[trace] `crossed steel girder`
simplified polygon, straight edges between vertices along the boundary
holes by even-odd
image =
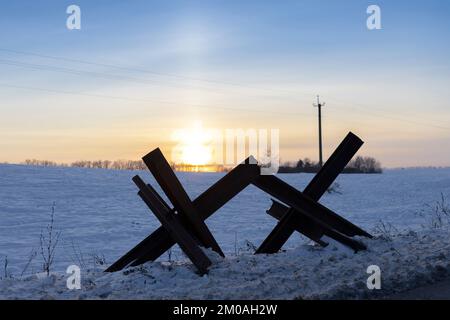
[[[210,216],[250,184],[254,185],[283,203],[273,200],[272,206],[267,212],[280,221],[255,253],[277,253],[295,230],[323,246],[328,244],[320,238],[326,235],[357,251],[365,249],[363,244],[351,238],[356,235],[370,237],[368,233],[319,203],[318,201],[345,167],[363,143],[357,136],[350,132],[302,193],[275,176],[263,176],[255,159],[251,157],[231,171],[193,201],[192,202],[160,150],[156,149],[143,157],[144,162],[174,207],[171,209],[151,186],[146,184],[137,176],[132,179],[139,188],[139,195],[156,216],[162,225],[156,230],[108,268],[106,272],[114,272],[129,266],[136,266],[149,261],[154,261],[177,242],[200,272],[205,273],[211,262],[199,247],[210,248],[223,256],[223,252],[204,222]]]
[[[269,180],[273,177],[265,178],[261,177],[259,180],[260,187],[266,192],[273,194],[274,190],[279,189],[276,198],[283,202],[290,205],[290,207],[285,206],[277,201],[273,199],[273,205],[267,212],[280,221],[258,249],[255,253],[273,253],[278,252],[294,231],[298,231],[324,247],[328,244],[320,239],[325,235],[350,247],[356,251],[366,249],[363,244],[350,238],[357,235],[371,237],[367,232],[354,225],[347,220],[332,212],[320,214],[323,219],[316,220],[318,212],[314,212],[314,217],[309,216],[288,203],[290,201],[296,201],[295,197],[291,197],[288,201],[283,201],[283,185],[276,188]],[[344,139],[319,171],[314,177],[304,190],[303,193],[310,201],[318,201],[357,152],[364,142],[351,132]],[[302,203],[297,203],[301,210]],[[293,195],[299,191],[292,190]],[[278,180],[277,185],[282,184]]]
[[[260,169],[254,158],[250,157],[227,174],[212,186],[191,202],[200,220],[204,221],[244,189],[255,179],[260,175]],[[165,228],[161,226],[113,264],[109,268],[104,271],[109,272],[113,272],[118,271],[128,266],[136,266],[149,261],[154,261],[175,244],[176,242]],[[158,178],[155,178],[159,183]]]

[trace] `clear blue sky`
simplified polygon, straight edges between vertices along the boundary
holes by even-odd
[[[362,153],[375,156],[386,166],[450,165],[450,2],[445,0],[419,1],[366,1],[362,0],[276,1],[37,1],[18,1],[1,3],[0,14],[0,149],[0,160],[17,162],[29,158],[45,158],[61,161],[104,158],[137,158],[155,146],[170,149],[170,131],[200,120],[206,128],[280,128],[281,156],[285,161],[303,157],[317,158],[315,109],[311,106],[317,93],[327,102],[324,112],[324,136],[326,157],[347,131],[352,130],[367,141]],[[382,15],[382,30],[369,31],[366,27],[366,7],[371,4],[380,5]],[[82,14],[82,30],[66,30],[66,7],[71,4],[80,5]],[[94,62],[89,64],[53,57]]]

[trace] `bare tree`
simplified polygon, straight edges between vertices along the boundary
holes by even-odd
[[[54,221],[55,207],[56,205],[54,201],[51,210],[51,216],[50,223],[47,225],[45,234],[41,229],[40,242],[40,249],[41,255],[43,259],[43,271],[50,275],[50,270],[54,262],[55,250],[57,246],[61,233],[54,231]]]

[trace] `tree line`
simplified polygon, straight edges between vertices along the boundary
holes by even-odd
[[[104,169],[127,170],[145,170],[146,167],[142,160],[117,160],[113,161],[107,160],[93,160],[95,161],[84,160],[76,161],[68,164],[66,163],[59,163],[52,161],[46,160],[28,159],[22,164],[34,166],[53,167],[65,167],[88,168]]]
[[[59,163],[52,161],[46,160],[26,159],[23,164],[32,166],[55,167],[95,168],[98,169],[131,170],[146,170],[146,166],[142,160],[117,160],[113,161],[107,160],[93,160],[95,161],[84,160],[76,161],[68,164],[66,163]],[[352,160],[351,160],[343,172],[346,173],[382,173],[381,163],[372,157],[366,157],[358,156]],[[281,173],[315,173],[319,171],[320,167],[318,162],[315,162],[307,158],[301,159],[296,162],[287,162],[280,166],[278,172]],[[171,164],[172,168],[177,171],[194,171],[192,170],[183,170],[183,166]],[[198,172],[202,170],[194,170]],[[223,169],[219,171],[224,171]]]
[[[352,159],[343,171],[345,173],[367,173],[369,174],[382,173],[381,163],[372,157],[367,157],[357,156],[356,158]],[[285,163],[279,167],[279,173],[315,173],[319,171],[320,167],[319,163],[311,160],[307,158],[301,159],[294,163],[290,162]]]

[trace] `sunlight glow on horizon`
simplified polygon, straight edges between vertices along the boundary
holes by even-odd
[[[201,122],[197,121],[191,129],[186,129],[178,130],[173,133],[172,138],[177,144],[172,151],[172,162],[176,164],[203,165],[211,164],[212,156],[211,138],[207,132],[203,130]]]

